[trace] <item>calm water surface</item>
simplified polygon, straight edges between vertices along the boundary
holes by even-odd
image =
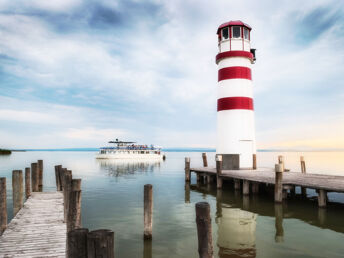
[[[9,156],[0,156],[0,177],[7,176],[8,207],[9,221],[12,217],[11,173],[12,169],[23,169],[38,159],[44,159],[44,191],[55,191],[54,165],[60,164],[72,170],[74,178],[82,178],[82,226],[92,229],[106,228],[115,231],[115,251],[117,257],[197,257],[197,237],[194,206],[197,201],[208,201],[211,206],[214,252],[216,257],[343,257],[344,249],[344,194],[331,193],[328,198],[331,202],[326,210],[317,208],[316,193],[309,189],[307,199],[300,197],[298,187],[295,198],[289,198],[283,206],[274,206],[273,195],[267,193],[245,198],[239,193],[234,192],[232,185],[225,183],[222,191],[217,191],[216,187],[196,183],[193,175],[191,185],[184,185],[184,156],[191,156],[191,166],[201,166],[201,152],[167,152],[167,161],[145,163],[117,161],[99,161],[94,158],[95,152],[60,152],[16,152]],[[344,175],[343,163],[344,152],[312,152],[302,153],[290,152],[284,153],[260,152],[257,156],[259,166],[272,167],[279,154],[284,154],[287,168],[300,171],[299,156],[304,154],[308,173],[318,173]],[[149,183],[153,185],[154,207],[153,230],[153,243],[143,243],[143,185]],[[213,158],[216,153],[208,153],[209,165],[214,165]]]

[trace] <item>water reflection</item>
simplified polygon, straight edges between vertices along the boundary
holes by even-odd
[[[275,236],[275,242],[279,243],[284,241],[283,236],[284,238],[283,221],[283,208],[282,204],[275,204],[275,208],[274,206],[275,212],[275,227],[276,231]]]
[[[143,257],[146,258],[152,258],[152,239],[144,239],[144,246]]]
[[[107,171],[108,175],[114,177],[118,177],[126,175],[134,174],[137,172],[152,172],[158,168],[160,168],[160,161],[153,160],[151,161],[147,160],[143,161],[132,160],[104,159],[97,159],[97,163],[99,164],[101,170]]]

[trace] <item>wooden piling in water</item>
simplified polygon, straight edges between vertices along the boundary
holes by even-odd
[[[68,203],[67,222],[67,232],[71,232],[70,231],[81,227],[81,190],[73,190],[68,194],[69,199]]]
[[[38,191],[41,192],[43,191],[43,160],[38,160],[37,165],[38,163]]]
[[[259,192],[259,183],[255,182],[253,183],[252,184],[252,193],[254,194],[258,194]]]
[[[210,211],[210,207],[209,203],[205,202],[199,202],[195,204],[196,214],[197,231],[198,235],[198,249],[199,257],[202,258],[212,258],[213,256],[212,234],[211,222]]]
[[[190,165],[190,159],[191,158],[187,157],[185,159],[185,180],[186,182],[190,182],[191,178]]]
[[[13,215],[15,216],[22,207],[23,205],[23,174],[21,170],[14,170],[12,173],[12,186],[13,196],[12,194],[13,202]]]
[[[276,203],[281,203],[283,199],[283,188],[282,179],[284,167],[283,164],[276,164],[275,167],[275,185],[274,198]]]
[[[223,184],[223,179],[221,178],[222,172],[223,161],[222,160],[222,155],[216,155],[216,165],[217,179],[216,177],[217,181],[216,180],[217,184],[217,189],[221,189]]]
[[[249,195],[250,191],[250,182],[247,180],[243,180],[243,195]]]
[[[114,258],[114,232],[110,230],[102,229],[98,230],[95,230],[88,233],[87,238],[87,257],[90,258],[100,258],[98,257]]]
[[[151,239],[152,237],[152,231],[153,205],[153,193],[152,186],[151,184],[148,184],[144,185],[144,239]]]
[[[6,183],[6,179],[5,177],[1,177],[0,180],[0,236],[1,236],[7,227],[7,200]]]
[[[39,191],[39,187],[38,182],[39,184],[39,179],[38,164],[36,163],[31,163],[31,182],[32,192],[37,192]]]
[[[64,181],[63,185],[64,185],[63,191],[64,199],[64,221],[67,223],[68,212],[69,208],[69,197],[71,190],[72,184],[71,186],[72,180],[72,171],[68,170],[64,171]]]
[[[256,154],[253,154],[253,164],[252,168],[255,169],[257,169],[257,161]]]
[[[306,173],[306,168],[305,161],[303,156],[300,157],[301,171],[302,173]]]
[[[327,192],[325,190],[321,189],[319,189],[318,194],[318,204],[319,208],[324,208],[326,207],[327,197]]]
[[[206,153],[202,153],[203,165],[204,167],[208,167],[207,157]]]
[[[31,193],[31,177],[30,168],[28,167],[26,168],[25,169],[25,198],[28,199],[30,197]]]
[[[57,165],[53,168],[55,168],[55,173],[56,187],[57,191],[62,191],[62,187],[61,178],[62,165]]]
[[[68,232],[67,237],[67,258],[87,258],[87,236],[89,232],[90,231],[86,228],[78,228]]]

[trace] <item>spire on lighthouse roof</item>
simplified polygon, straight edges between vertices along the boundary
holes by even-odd
[[[235,20],[237,21],[230,21],[222,24],[218,27],[217,34],[219,34],[219,32],[222,28],[230,26],[243,26],[249,29],[250,30],[252,29],[249,25],[239,20]]]

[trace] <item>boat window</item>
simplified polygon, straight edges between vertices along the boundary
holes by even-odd
[[[144,154],[144,151],[141,151],[141,154]]]
[[[243,28],[244,34],[244,39],[250,40],[249,39],[249,30],[247,28]]]
[[[235,38],[241,38],[241,27],[239,26],[233,26],[232,29],[232,37]]]
[[[223,28],[222,31],[222,40],[225,40],[229,38],[229,28],[227,27],[225,28]]]

